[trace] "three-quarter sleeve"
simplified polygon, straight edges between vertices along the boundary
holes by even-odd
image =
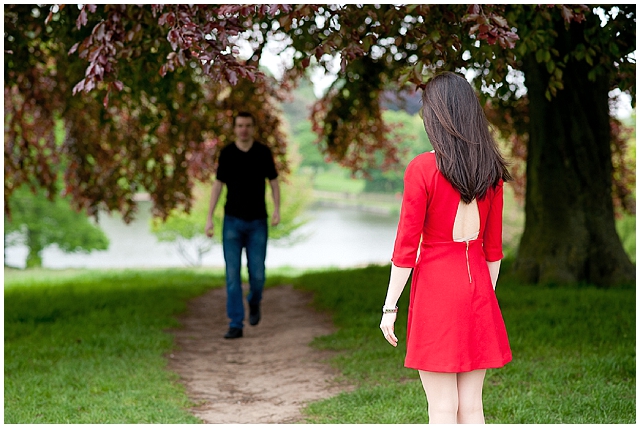
[[[421,166],[417,158],[409,163],[406,169],[404,179],[404,189],[399,222],[395,242],[393,255],[391,260],[393,264],[399,267],[408,267],[413,268],[416,263],[417,252],[420,242],[426,214],[427,206],[427,187]]]
[[[501,179],[493,191],[493,194],[486,222],[483,238],[483,244],[486,261],[497,261],[503,258],[502,244],[503,202],[503,182]]]

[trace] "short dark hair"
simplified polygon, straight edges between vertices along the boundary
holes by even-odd
[[[255,117],[250,113],[246,111],[242,111],[238,113],[237,113],[233,120],[233,124],[235,127],[236,123],[236,119],[239,117],[251,118],[252,120],[253,125],[255,125]]]

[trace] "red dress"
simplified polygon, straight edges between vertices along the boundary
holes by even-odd
[[[503,184],[501,179],[497,187],[489,189],[485,197],[477,202],[480,219],[480,231],[477,239],[466,242],[453,241],[453,227],[461,195],[437,169],[434,152],[421,154],[409,163],[405,172],[403,200],[392,261],[395,266],[413,268],[408,318],[406,367],[433,372],[464,372],[481,369],[502,367],[512,359],[505,326],[490,277],[487,262],[502,259],[502,230]],[[416,261],[419,246],[420,252]]]

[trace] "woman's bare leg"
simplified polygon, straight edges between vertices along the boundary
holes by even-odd
[[[458,403],[458,390],[456,373],[442,373],[422,371],[420,369],[419,373],[426,395],[428,403],[429,424],[453,424],[457,423]]]
[[[484,379],[486,370],[476,370],[471,372],[457,373],[458,404],[457,423],[461,423],[485,424],[483,409],[482,392]]]

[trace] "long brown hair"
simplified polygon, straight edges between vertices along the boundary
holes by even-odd
[[[444,72],[435,76],[425,85],[422,96],[422,113],[425,129],[435,152],[438,169],[460,194],[463,202],[469,203],[475,198],[482,199],[490,186],[496,186],[501,178],[505,181],[512,180],[505,161],[500,153],[496,143],[489,131],[489,124],[473,89],[464,77],[451,72]]]

